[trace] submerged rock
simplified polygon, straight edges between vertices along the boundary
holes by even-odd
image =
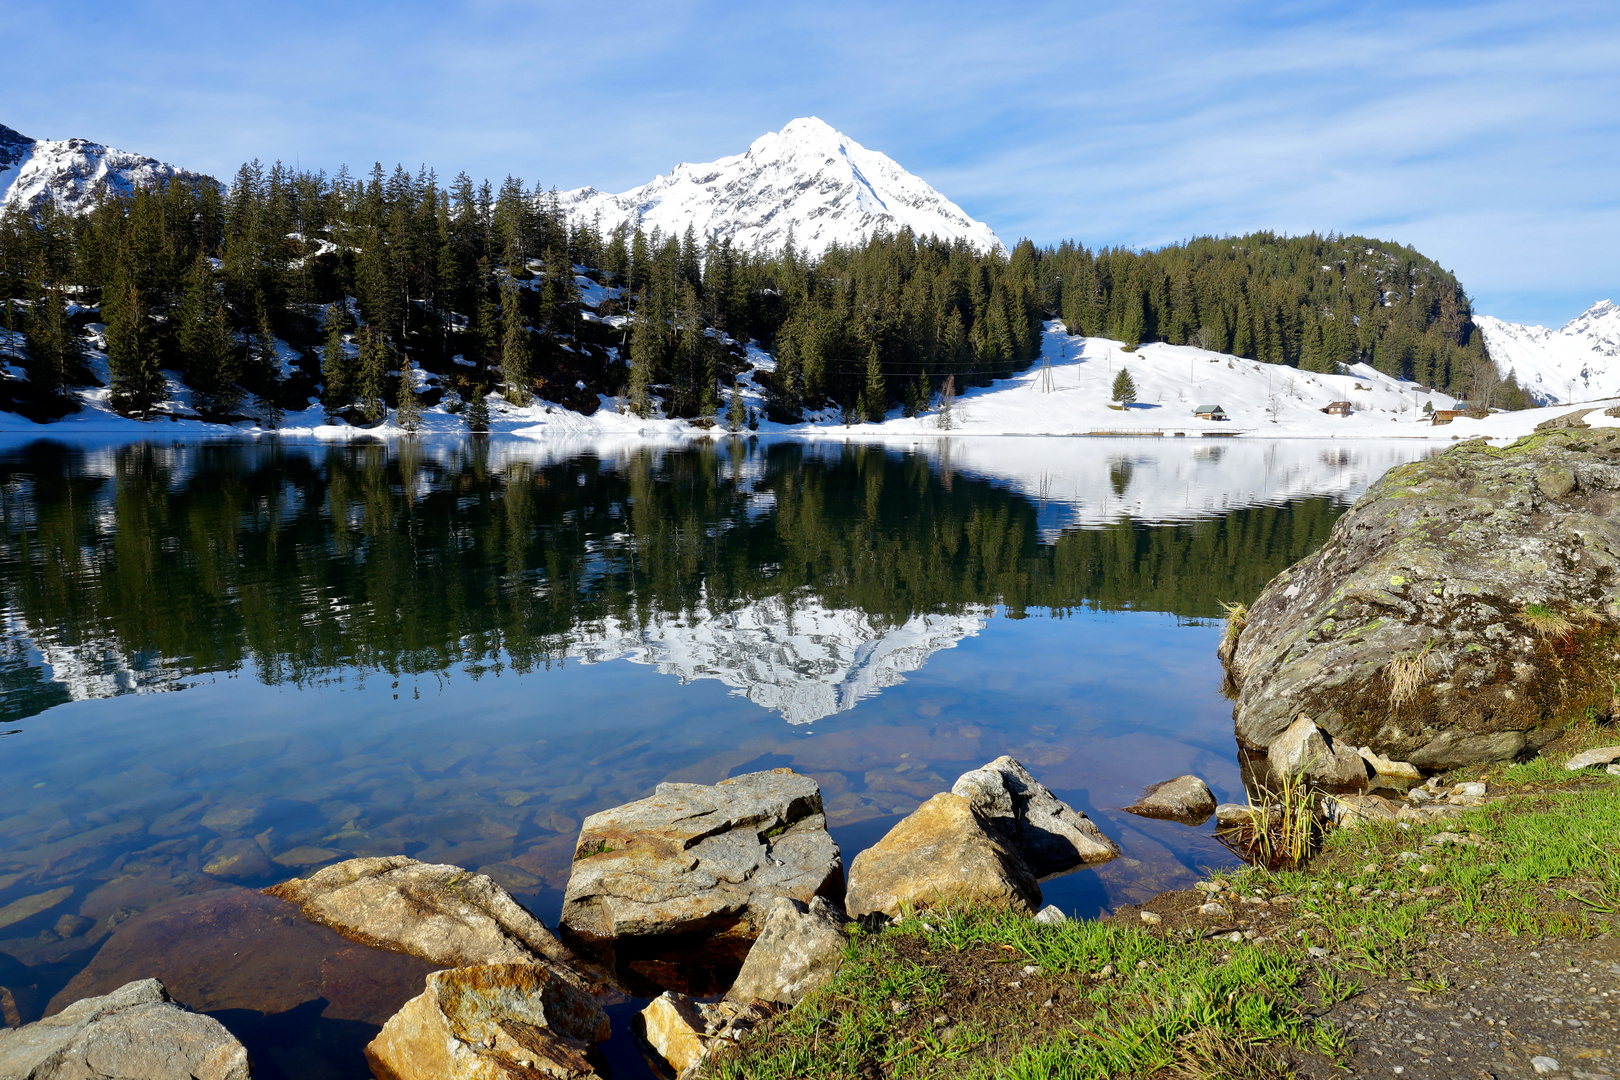
[[[406,1003],[366,1048],[366,1056],[378,1080],[538,1080],[542,1077],[577,1080],[598,1075],[587,1056],[588,1044],[609,1038],[609,1019],[593,997],[557,969],[543,963],[504,963],[457,968],[428,975],[424,992]]]
[[[1240,744],[1266,750],[1303,711],[1334,737],[1429,771],[1519,756],[1538,749],[1561,732],[1563,718],[1592,708],[1605,715],[1613,709],[1614,642],[1620,613],[1620,433],[1615,428],[1538,433],[1503,449],[1469,441],[1433,458],[1391,469],[1336,525],[1325,546],[1275,578],[1249,610],[1224,660],[1237,696],[1235,727]]]
[[[1145,789],[1134,803],[1124,808],[1128,812],[1146,817],[1176,821],[1192,825],[1200,825],[1209,819],[1217,805],[1215,797],[1205,781],[1194,775],[1190,774],[1154,784]]]
[[[582,825],[562,911],[561,924],[582,947],[609,955],[626,979],[655,987],[705,993],[723,989],[738,969],[779,896],[808,903],[816,895],[839,899],[845,880],[838,847],[827,832],[818,783],[786,768],[734,777],[714,785],[663,783],[650,797],[592,815]]]
[[[829,980],[842,964],[848,939],[843,929],[846,918],[822,897],[815,897],[808,904],[782,897],[775,902],[727,997],[745,1004],[760,1001],[791,1006]]]
[[[1033,872],[992,821],[978,812],[969,798],[944,792],[930,799],[891,829],[878,843],[856,856],[850,870],[846,909],[854,917],[877,913],[899,918],[903,910],[983,905],[1033,914],[1041,905],[1041,891]]]
[[[263,891],[299,906],[303,916],[364,944],[397,950],[447,966],[527,962],[540,957],[568,965],[576,959],[538,920],[489,877],[454,866],[422,863],[404,856],[353,859],[320,870],[307,879],[295,878]]]
[[[129,983],[107,995],[76,1001],[57,1014],[19,1028],[0,1031],[0,1077],[22,1080],[247,1080],[251,1073],[247,1051],[216,1019],[191,1012],[171,999],[160,981],[147,979]]]
[[[1014,847],[1037,878],[1043,880],[1082,866],[1104,863],[1120,855],[1119,845],[1104,835],[1088,817],[1057,798],[1016,760],[1005,754],[982,767],[963,774],[952,787],[952,794],[967,799],[975,811],[991,824],[1004,841]]]

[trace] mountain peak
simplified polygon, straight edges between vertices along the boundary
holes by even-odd
[[[1620,395],[1620,306],[1605,298],[1559,328],[1509,323],[1484,315],[1475,318],[1498,371],[1504,375],[1511,371],[1520,385],[1537,405],[1548,405]]]
[[[91,208],[102,185],[116,192],[128,194],[136,188],[159,185],[175,178],[203,179],[195,174],[152,158],[115,149],[83,139],[34,140],[0,124],[0,211],[17,204],[33,211],[49,201],[62,212],[79,213]]]
[[[919,237],[934,235],[949,241],[962,240],[981,251],[1007,250],[988,226],[973,219],[935,189],[880,152],[869,150],[818,117],[807,115],[755,140],[746,152],[705,163],[682,163],[642,187],[615,195],[587,187],[561,194],[562,207],[577,220],[598,220],[606,230],[625,223],[679,237],[689,225],[705,239],[729,240],[747,251],[780,251],[791,234],[798,249],[815,256],[833,244],[856,246],[878,231],[893,233],[908,227]]]
[[[0,123],[0,148],[25,145],[31,145],[36,141]]]

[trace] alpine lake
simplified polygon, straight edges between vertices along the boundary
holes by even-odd
[[[1340,513],[1390,466],[1429,454],[1427,444],[1218,439],[964,438],[875,443],[761,437],[600,443],[493,438],[326,443],[283,440],[96,442],[78,439],[0,443],[0,1022],[14,1026],[134,978],[162,977],[176,998],[222,1019],[249,1047],[261,1078],[367,1077],[360,1048],[431,970],[424,962],[348,943],[255,890],[348,857],[399,853],[485,872],[555,927],[581,821],[590,813],[649,795],[660,781],[704,782],[783,765],[816,778],[845,864],[921,802],[999,754],[1010,754],[1122,845],[1124,857],[1044,883],[1045,900],[1082,919],[1190,883],[1205,870],[1237,862],[1211,831],[1122,813],[1146,784],[1194,772],[1225,802],[1245,798],[1216,652],[1223,602],[1252,601],[1272,576],[1322,544]],[[638,1001],[614,1004],[615,1037],[605,1049],[615,1077],[650,1075],[627,1031]]]

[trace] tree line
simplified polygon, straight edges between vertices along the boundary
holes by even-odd
[[[437,402],[487,426],[489,392],[520,406],[536,398],[592,413],[604,394],[636,413],[743,421],[737,382],[751,340],[771,352],[776,370],[757,374],[771,418],[791,422],[837,411],[847,422],[878,419],[897,405],[914,415],[956,389],[1011,375],[1040,355],[1042,319],[1061,318],[1072,332],[1203,347],[1321,372],[1358,360],[1451,392],[1486,387],[1494,373],[1456,278],[1407,247],[1353,237],[1204,238],[1150,252],[1020,243],[1008,254],[902,231],[810,256],[791,242],[780,253],[739,251],[730,242],[570,219],[552,192],[509,178],[497,188],[461,174],[444,186],[430,170],[335,174],[244,164],[228,188],[198,177],[101,197],[82,215],[14,209],[0,218],[0,316],[27,380],[0,384],[11,408],[43,419],[73,410],[72,389],[90,383],[84,327],[100,324],[113,406],[131,416],[150,417],[169,396],[168,372],[180,378],[196,416],[223,421],[250,412],[267,424],[317,398],[329,418],[369,426],[395,413],[405,426]]]

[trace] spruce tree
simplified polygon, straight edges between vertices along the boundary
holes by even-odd
[[[250,346],[255,392],[265,424],[272,428],[279,428],[283,417],[281,398],[283,377],[280,359],[266,306],[261,305],[257,328],[251,339]]]
[[[146,306],[134,284],[122,273],[103,301],[111,382],[110,397],[115,408],[123,414],[146,419],[162,397],[165,387]]]
[[[29,315],[24,340],[27,356],[24,366],[31,382],[54,395],[65,396],[71,372],[82,360],[83,351],[80,338],[64,316],[64,299],[59,288],[53,282],[39,290]]]
[[[874,344],[869,349],[867,354],[864,386],[861,395],[860,411],[867,421],[877,423],[883,421],[888,405],[887,389],[883,374],[878,347]]]
[[[464,415],[469,432],[477,434],[489,432],[490,414],[486,396],[482,390],[478,390],[468,405]]]
[[[501,285],[501,311],[503,327],[502,344],[502,367],[506,398],[517,406],[527,405],[529,398],[530,366],[531,347],[528,323],[522,312],[519,287],[508,275]]]
[[[1112,400],[1124,406],[1128,406],[1135,403],[1137,399],[1137,388],[1127,368],[1122,367],[1115,377],[1112,388]]]
[[[738,432],[746,426],[748,421],[748,413],[744,401],[741,381],[735,382],[730,395],[730,402],[727,414],[727,429],[732,432]]]
[[[322,385],[321,396],[322,405],[329,420],[336,418],[344,407],[351,403],[354,395],[355,373],[353,360],[349,355],[344,338],[349,326],[345,302],[341,300],[329,305],[323,323],[325,338],[321,358]]]
[[[368,423],[375,424],[381,421],[386,414],[385,385],[390,350],[383,335],[368,325],[359,332],[358,379],[357,395],[361,414]]]
[[[397,399],[396,419],[399,427],[413,435],[419,428],[422,414],[421,405],[414,385],[413,368],[410,361],[402,359]]]

